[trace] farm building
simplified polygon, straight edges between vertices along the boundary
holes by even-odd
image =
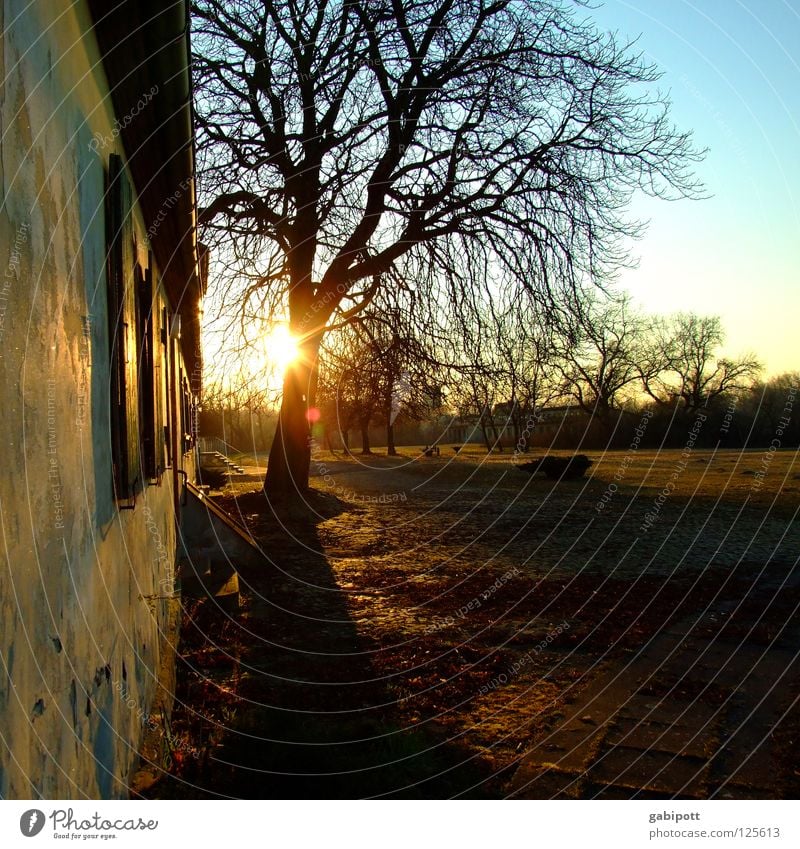
[[[193,411],[200,381],[199,318],[205,279],[196,236],[187,3],[122,0],[14,0],[1,4],[2,138],[0,153],[0,419],[3,433],[0,490],[3,566],[0,575],[0,798],[125,798],[144,730],[160,707],[169,710],[171,654],[178,619],[174,585],[182,482],[194,478]]]

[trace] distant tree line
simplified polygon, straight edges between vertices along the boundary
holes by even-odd
[[[481,439],[487,450],[525,452],[533,448],[625,448],[635,439],[640,447],[682,447],[690,427],[701,418],[695,445],[737,448],[766,446],[778,438],[782,447],[800,445],[800,417],[794,401],[800,377],[797,372],[762,379],[762,367],[754,355],[721,356],[725,336],[720,317],[681,313],[656,317],[636,310],[626,295],[582,297],[557,315],[542,313],[536,303],[517,297],[506,303],[501,297],[477,299],[455,312],[428,309],[419,286],[408,284],[364,313],[329,337],[321,349],[316,403],[310,413],[313,435],[323,447],[370,454],[373,440],[394,455],[398,427],[415,441],[423,440],[409,424],[428,423],[432,441],[448,422],[465,422]],[[249,450],[268,450],[275,430],[275,393],[268,393],[256,375],[247,380],[211,386],[204,401],[200,429]]]
[[[687,442],[689,431],[699,419],[700,426],[693,443],[694,447],[727,449],[764,448],[774,443],[776,448],[797,448],[800,444],[800,417],[797,400],[800,372],[789,372],[761,381],[754,381],[748,388],[714,396],[706,404],[690,410],[677,404],[670,406],[646,400],[616,410],[608,426],[587,415],[582,420],[564,417],[557,431],[536,442],[537,447],[623,450],[634,444],[642,448],[683,448]]]
[[[204,387],[202,403],[198,417],[198,429],[200,437],[216,437],[222,439],[231,446],[244,452],[261,452],[268,451],[272,443],[277,422],[277,413],[274,408],[274,398],[264,390],[263,385],[255,386],[251,379],[243,376],[224,384],[219,381],[210,382]]]
[[[627,295],[589,300],[551,320],[523,302],[484,305],[458,327],[432,326],[427,314],[425,328],[418,327],[419,313],[396,306],[387,319],[385,306],[365,316],[321,352],[319,412],[322,433],[336,432],[338,444],[369,454],[369,429],[379,425],[385,429],[389,453],[394,453],[393,425],[399,423],[452,419],[473,424],[488,449],[526,451],[533,447],[619,448],[629,444],[637,430],[643,430],[636,444],[651,447],[680,447],[691,424],[700,416],[702,423],[696,445],[736,447],[768,445],[779,431],[783,447],[799,444],[800,426],[793,400],[800,376],[790,373],[762,380],[762,367],[754,355],[721,356],[725,335],[720,317],[683,313],[653,317],[636,311]],[[647,427],[639,427],[645,412]]]

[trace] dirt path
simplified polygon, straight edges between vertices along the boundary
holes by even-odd
[[[233,619],[200,603],[188,611],[173,733],[173,777],[154,786],[154,795],[343,798],[388,795],[419,797],[597,795],[612,786],[619,795],[796,795],[800,787],[794,763],[781,755],[800,724],[792,704],[799,691],[796,569],[800,540],[796,459],[787,453],[770,465],[770,480],[753,487],[761,456],[696,454],[680,469],[675,451],[624,462],[624,455],[598,456],[591,479],[559,483],[524,475],[505,458],[367,458],[367,462],[315,456],[315,521],[281,527],[257,494],[223,499],[261,541],[273,563],[268,573],[242,574],[243,610]],[[696,758],[697,781],[662,780],[665,758]],[[674,699],[702,732],[703,744],[683,752]],[[564,736],[585,718],[590,731],[567,764]],[[704,659],[683,676],[687,647],[671,652],[676,639]],[[633,695],[647,708],[639,717],[623,714]],[[753,652],[766,658],[758,676],[745,669]],[[679,730],[652,738],[652,722]],[[742,763],[761,764],[762,778],[743,771]],[[762,738],[777,724],[774,750]],[[763,781],[764,757],[772,766],[770,782]],[[674,481],[667,498],[658,499],[668,481]]]

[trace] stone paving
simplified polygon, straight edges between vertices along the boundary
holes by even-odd
[[[739,620],[735,638],[725,637],[725,629],[737,615],[734,603],[717,605],[713,613],[699,619],[682,622],[657,635],[627,666],[607,665],[551,734],[524,757],[512,783],[512,798],[781,798],[781,766],[786,760],[773,733],[789,704],[785,687],[800,674],[800,640],[795,616],[776,639],[761,645],[739,638],[759,622]],[[764,597],[771,591],[762,587]]]

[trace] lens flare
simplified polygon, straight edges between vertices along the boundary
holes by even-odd
[[[272,329],[266,338],[265,342],[267,358],[273,365],[278,373],[282,374],[290,364],[298,358],[299,352],[297,341],[285,325],[278,325]]]

